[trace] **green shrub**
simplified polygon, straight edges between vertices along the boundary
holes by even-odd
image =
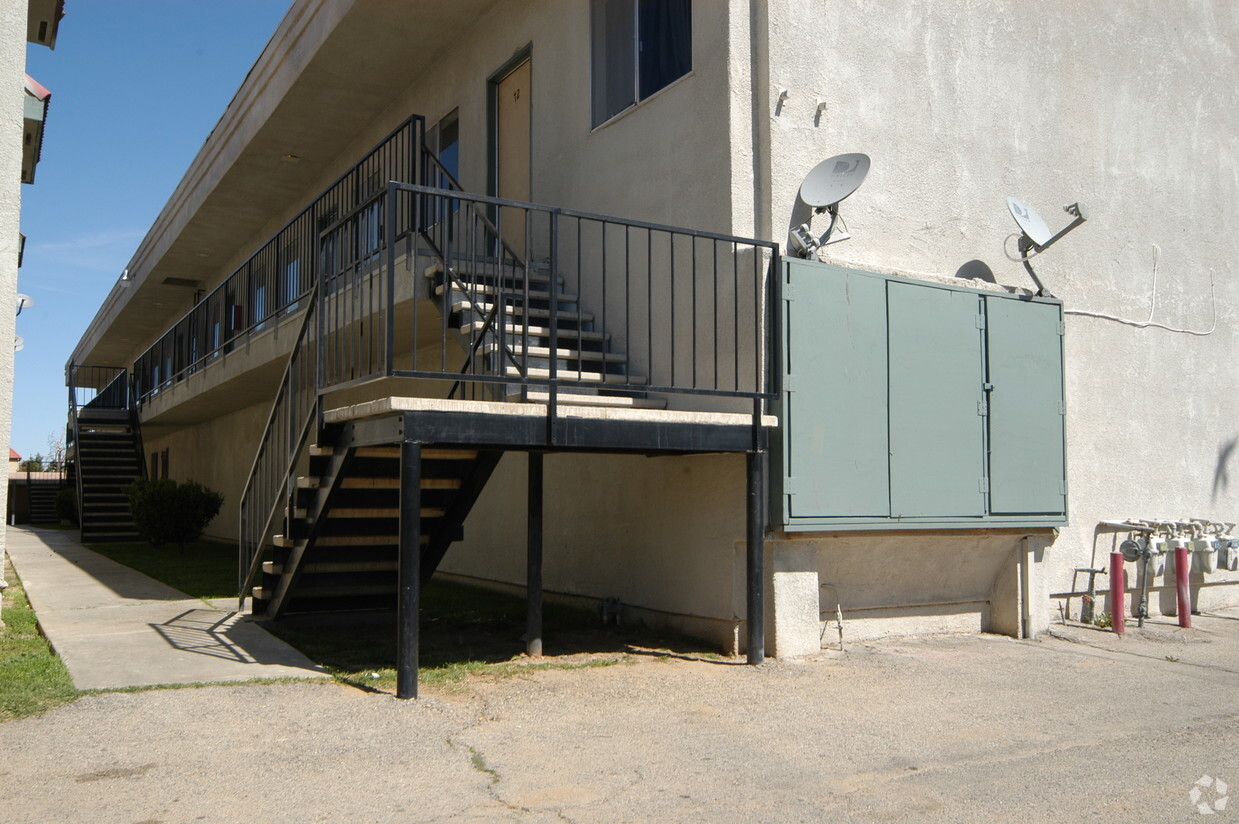
[[[158,480],[143,480],[139,479],[126,488],[131,516],[139,535],[156,548],[174,542],[184,551],[185,544],[197,540],[210,522],[218,514],[224,499],[222,495],[194,481],[179,483],[168,479]]]
[[[62,489],[58,492],[55,501],[55,514],[59,520],[75,526],[79,525],[79,521],[76,489],[70,486]]]

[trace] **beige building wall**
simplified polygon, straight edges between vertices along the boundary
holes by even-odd
[[[15,303],[20,235],[21,180],[25,55],[27,2],[0,3],[0,447],[7,449],[10,442],[14,371]],[[0,530],[0,583],[3,578],[4,546],[3,530]],[[7,523],[7,501],[0,501],[0,523]]]
[[[830,155],[855,151],[869,153],[874,164],[866,183],[840,208],[854,239],[827,247],[821,257],[829,262],[908,275],[963,276],[988,269],[999,284],[1035,289],[1019,262],[1013,262],[1015,225],[1004,204],[1009,194],[1035,205],[1055,231],[1071,221],[1058,207],[1079,200],[1092,212],[1090,220],[1033,263],[1039,275],[1068,311],[1065,340],[1070,524],[1043,554],[1039,585],[1046,594],[1071,591],[1075,567],[1107,566],[1112,536],[1093,537],[1099,520],[1162,517],[1239,521],[1236,447],[1236,303],[1234,222],[1239,211],[1239,119],[1230,94],[1239,79],[1235,51],[1239,12],[1231,2],[1164,5],[1152,2],[1097,4],[839,2],[823,15],[820,4],[801,0],[770,0],[767,32],[769,61],[762,69],[772,96],[788,90],[781,108],[770,99],[755,113],[761,140],[770,143],[769,164],[756,164],[759,190],[768,179],[770,196],[752,220],[782,238],[791,226],[799,180],[815,163]],[[818,550],[821,580],[840,583],[844,608],[872,597],[913,600],[899,579],[913,571],[894,563],[880,583],[844,570],[896,552],[918,558],[925,543],[952,565],[984,564],[1010,552],[1010,537],[946,536],[805,537]],[[1150,317],[1156,273],[1156,322],[1213,333],[1201,337],[1072,314],[1081,309],[1141,321]],[[1239,585],[1202,587],[1200,607],[1239,604]],[[930,578],[920,593],[952,597]],[[1237,581],[1236,574],[1209,574],[1209,582]],[[1056,598],[1040,624],[1058,615]],[[822,609],[834,610],[824,589]]]
[[[313,184],[267,221],[217,272],[220,280],[377,140],[413,111],[434,122],[459,108],[463,185],[474,192],[487,189],[487,78],[520,50],[530,46],[533,60],[533,201],[783,241],[794,217],[797,189],[804,172],[829,155],[860,150],[874,158],[869,180],[841,209],[853,239],[824,250],[828,261],[909,275],[954,277],[988,271],[1001,285],[1032,287],[1021,266],[1003,254],[1015,249],[1004,197],[1015,194],[1036,206],[1055,229],[1069,220],[1057,207],[1079,200],[1091,208],[1091,220],[1035,262],[1039,275],[1066,307],[1143,320],[1149,314],[1157,246],[1157,321],[1184,328],[1217,330],[1202,337],[1069,314],[1066,335],[1070,525],[1057,537],[1048,531],[957,530],[775,536],[768,551],[773,650],[802,653],[835,639],[835,605],[841,605],[850,639],[913,631],[1038,631],[1056,614],[1051,594],[1070,591],[1075,567],[1104,565],[1109,539],[1093,539],[1098,520],[1129,517],[1236,518],[1234,401],[1234,241],[1226,230],[1236,218],[1236,112],[1225,103],[1235,80],[1236,10],[1222,2],[1175,6],[1176,26],[1160,3],[1031,7],[1021,4],[839,2],[828,13],[809,0],[698,2],[694,4],[694,73],[599,129],[589,129],[588,3],[530,0],[490,5],[419,77],[388,77],[389,101]],[[670,622],[734,648],[743,619],[743,457],[654,458],[558,455],[547,457],[546,589],[556,594],[621,599],[635,617]],[[524,456],[507,455],[443,566],[450,573],[519,586],[524,576]],[[264,403],[151,433],[147,450],[169,444],[173,475],[217,484],[234,505],[252,452],[239,440],[265,419]],[[1239,585],[1201,588],[1201,607],[1239,603]],[[236,509],[226,509],[211,532],[231,538]],[[238,456],[176,457],[218,451],[222,442]]]

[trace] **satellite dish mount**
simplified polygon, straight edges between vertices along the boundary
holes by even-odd
[[[1008,209],[1021,231],[1018,246],[1020,260],[1038,288],[1036,295],[1042,297],[1052,297],[1032,268],[1030,260],[1087,220],[1088,214],[1086,207],[1080,203],[1073,203],[1063,207],[1064,211],[1074,217],[1073,221],[1057,233],[1052,233],[1043,219],[1033,208],[1017,198],[1007,197]]]
[[[794,228],[791,233],[791,244],[799,258],[811,259],[818,248],[828,243],[837,223],[839,203],[855,191],[863,182],[870,168],[870,157],[860,153],[850,153],[831,157],[820,163],[811,170],[802,182],[799,192],[801,201],[812,208],[814,215],[830,213],[830,225],[820,237],[814,238],[811,229],[812,219]]]

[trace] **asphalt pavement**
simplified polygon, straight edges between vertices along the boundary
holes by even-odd
[[[1060,626],[1033,642],[990,636],[937,636],[856,644],[809,659],[746,667],[742,662],[647,650],[545,659],[561,668],[525,670],[509,679],[473,676],[451,689],[427,690],[413,703],[331,682],[278,683],[90,695],[41,716],[0,725],[0,809],[6,822],[426,822],[1043,822],[1224,821],[1239,814],[1239,725],[1239,611],[1199,616],[1187,631],[1161,619],[1121,639],[1092,627]]]

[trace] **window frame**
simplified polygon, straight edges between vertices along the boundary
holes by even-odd
[[[601,0],[591,0],[589,23],[589,84],[590,96],[588,108],[591,133],[612,124],[695,74],[695,67],[693,43],[693,1],[688,0],[689,16],[688,43],[688,67],[683,73],[645,96],[641,95],[641,74],[642,70],[641,49],[641,21],[640,14],[641,0],[631,0],[632,42],[632,102],[595,123],[595,97],[597,86],[599,64],[596,60],[595,22]]]

